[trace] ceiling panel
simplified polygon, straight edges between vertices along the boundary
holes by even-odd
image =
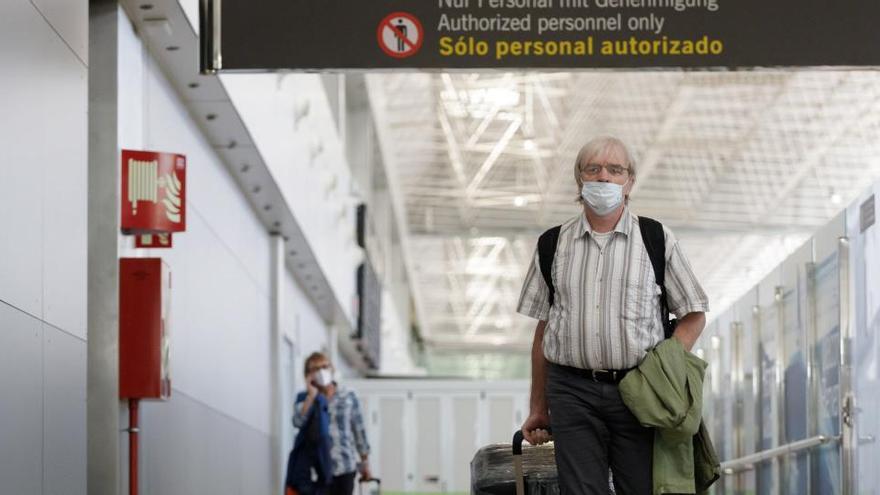
[[[587,71],[574,73],[390,73],[369,75],[381,80],[382,102],[395,154],[407,157],[397,166],[411,236],[410,244],[426,315],[424,326],[427,342],[469,342],[480,345],[520,347],[529,341],[534,322],[515,316],[515,306],[538,233],[579,213],[572,169],[577,150],[595,134],[614,134],[629,144],[639,166],[631,205],[635,212],[657,218],[674,229],[706,289],[715,313],[724,309],[880,175],[880,73],[864,71],[623,72]]]

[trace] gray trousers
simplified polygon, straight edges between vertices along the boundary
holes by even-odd
[[[617,385],[597,382],[554,364],[548,363],[546,389],[558,471],[561,495],[609,495],[609,466],[612,472],[616,495],[652,495],[652,461],[654,428],[642,427],[622,401]]]

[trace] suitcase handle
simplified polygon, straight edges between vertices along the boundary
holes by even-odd
[[[512,445],[513,455],[518,456],[522,455],[522,444],[525,440],[524,435],[521,429],[515,432],[513,436]],[[545,430],[552,435],[552,428],[548,426]]]
[[[358,491],[359,495],[363,495],[363,485],[369,483],[376,483],[378,491],[381,492],[381,479],[373,477],[369,479],[358,479]]]
[[[521,429],[514,433],[512,444],[514,471],[516,491],[516,495],[525,495],[525,482],[522,461],[522,443],[524,440],[524,435]],[[549,426],[545,429],[552,435],[552,431]]]

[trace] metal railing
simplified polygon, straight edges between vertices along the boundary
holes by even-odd
[[[776,447],[721,463],[721,470],[724,475],[731,475],[742,471],[746,471],[754,469],[756,464],[775,458],[802,451],[808,450],[824,444],[835,443],[840,441],[840,436],[831,436],[819,435],[817,436]]]

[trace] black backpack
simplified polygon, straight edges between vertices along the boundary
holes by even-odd
[[[677,319],[670,319],[665,284],[665,235],[661,223],[651,218],[640,216],[640,231],[651,261],[657,283],[661,289],[660,299],[665,337],[670,339],[677,323]],[[552,264],[554,259],[561,226],[556,226],[546,231],[539,237],[538,244],[539,261],[541,272],[549,290],[549,302],[552,307],[554,300],[555,290],[551,275]]]

